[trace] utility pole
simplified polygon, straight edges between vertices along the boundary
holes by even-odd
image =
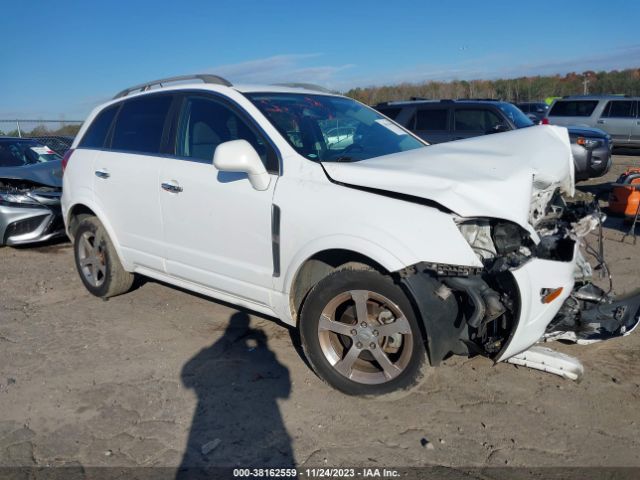
[[[583,80],[583,94],[586,95],[588,94],[588,87],[589,81],[587,77],[585,76]]]

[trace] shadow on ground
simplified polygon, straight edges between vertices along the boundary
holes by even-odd
[[[219,467],[293,467],[295,463],[290,437],[283,423],[277,400],[288,398],[291,388],[289,372],[277,359],[268,346],[265,333],[259,329],[251,328],[249,316],[244,311],[233,314],[223,336],[210,346],[202,350],[184,365],[181,376],[184,386],[195,391],[198,401],[182,462],[176,476],[179,480],[206,477],[208,469]]]

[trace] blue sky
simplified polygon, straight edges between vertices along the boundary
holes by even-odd
[[[149,1],[123,0],[96,1],[34,0],[5,2],[2,8],[3,39],[0,67],[0,118],[84,118],[93,107],[127,86],[165,76],[201,72],[219,73],[238,83],[313,82],[343,91],[351,87],[431,80],[491,78],[617,68],[640,67],[640,1],[475,1],[440,2],[395,0],[341,1],[225,1]]]

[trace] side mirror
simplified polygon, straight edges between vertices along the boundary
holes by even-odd
[[[219,171],[246,173],[253,188],[260,191],[268,190],[270,182],[270,177],[258,154],[251,144],[245,140],[233,140],[219,144],[214,153],[213,164]]]

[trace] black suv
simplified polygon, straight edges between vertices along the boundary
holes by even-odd
[[[414,98],[409,101],[388,102],[377,104],[374,108],[416,134],[431,144],[440,143],[535,126],[533,121],[512,103],[488,99],[458,100],[426,100]],[[608,172],[611,165],[611,140],[608,134],[598,129],[582,127],[568,127],[576,169],[576,179],[581,180],[601,176]]]

